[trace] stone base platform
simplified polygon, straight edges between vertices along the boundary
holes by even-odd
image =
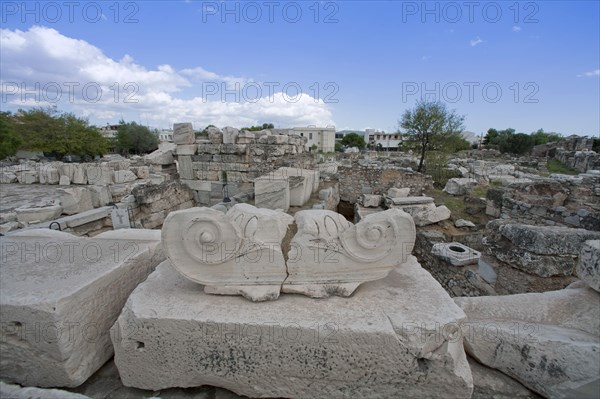
[[[412,256],[408,261],[381,280],[363,283],[350,298],[312,299],[301,295],[285,294],[275,301],[255,303],[242,298],[206,294],[202,286],[186,279],[174,270],[168,261],[163,262],[131,295],[111,334],[115,350],[115,361],[124,385],[132,387],[154,390],[176,387],[218,386],[251,397],[324,398],[361,397],[471,397],[473,382],[459,330],[466,316],[432,277]]]
[[[152,272],[155,266],[165,259],[160,244],[160,231],[127,229],[101,234],[92,239],[74,236],[67,233],[46,229],[20,231],[0,238],[0,379],[27,386],[50,387],[74,387],[80,385],[106,362],[113,354],[109,332],[132,290]]]

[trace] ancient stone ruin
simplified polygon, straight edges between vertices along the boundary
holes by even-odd
[[[597,397],[600,385],[600,172],[588,142],[572,140],[535,149],[532,157],[507,157],[490,150],[464,151],[449,160],[437,174],[415,172],[417,161],[410,153],[373,151],[324,154],[309,151],[306,138],[284,128],[255,131],[210,127],[206,137],[197,137],[190,123],[174,124],[174,140],[148,155],[125,158],[114,154],[90,163],[26,162],[1,165],[0,224],[0,397],[79,398],[205,397],[340,398],[352,397],[553,398]],[[573,168],[573,175],[551,174],[545,168],[552,156]]]

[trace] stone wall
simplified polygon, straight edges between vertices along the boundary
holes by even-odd
[[[490,216],[505,219],[512,219],[522,223],[553,226],[581,227],[590,230],[600,231],[600,177],[585,176],[583,177],[575,177],[569,180],[554,180],[550,179],[527,183],[514,183],[506,187],[489,189],[486,196],[487,202],[486,214]]]
[[[366,160],[350,160],[346,159],[338,167],[338,171],[340,187],[340,199],[345,202],[356,203],[361,194],[387,194],[388,189],[393,187],[402,188],[407,187],[411,189],[410,195],[415,196],[420,196],[424,191],[433,188],[433,182],[431,177],[414,171],[408,168],[404,168],[379,162],[370,162]]]
[[[273,172],[281,167],[291,167],[305,169],[316,169],[316,160],[313,154],[298,151],[301,145],[287,144],[221,144],[205,143],[198,145],[197,154],[187,155],[178,155],[177,160],[179,164],[179,174],[183,184],[195,191],[196,201],[202,205],[213,205],[223,200],[223,171],[227,176],[227,188],[230,197],[239,193],[255,190],[253,182],[256,178]]]
[[[595,170],[600,169],[600,155],[593,151],[576,151],[558,150],[554,157],[564,164],[580,172],[584,173],[590,170]]]
[[[144,228],[149,229],[160,228],[169,212],[177,210],[186,209],[195,206],[193,191],[178,181],[167,181],[160,184],[147,184],[138,186],[133,189],[132,194],[138,207],[135,211],[134,216],[134,220],[139,221]]]

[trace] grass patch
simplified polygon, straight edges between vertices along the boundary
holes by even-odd
[[[488,186],[477,185],[470,190],[470,195],[476,197],[481,198],[485,198],[487,194],[487,192],[489,188]]]
[[[452,213],[455,217],[455,219],[469,219],[470,217],[465,210],[465,204],[462,196],[457,197],[448,194],[439,189],[434,189],[428,193],[434,200],[436,205],[445,205]]]
[[[547,162],[547,169],[549,173],[555,173],[571,175],[576,175],[580,173],[577,170],[573,169],[559,161],[559,160],[553,158],[549,158]]]

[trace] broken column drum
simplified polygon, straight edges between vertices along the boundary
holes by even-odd
[[[369,215],[355,226],[336,212],[321,210],[309,210],[296,212],[295,220],[298,230],[291,242],[282,243],[290,225],[295,221],[293,217],[280,211],[258,208],[248,204],[236,204],[226,214],[210,208],[194,208],[170,213],[163,226],[162,234],[163,246],[173,266],[188,279],[204,285],[205,292],[216,294],[241,295],[254,301],[278,298],[280,292],[299,293],[313,297],[326,297],[332,295],[349,296],[361,283],[385,277],[390,271],[406,261],[413,249],[415,238],[415,226],[409,214],[397,209]],[[281,246],[289,248],[285,257]]]

